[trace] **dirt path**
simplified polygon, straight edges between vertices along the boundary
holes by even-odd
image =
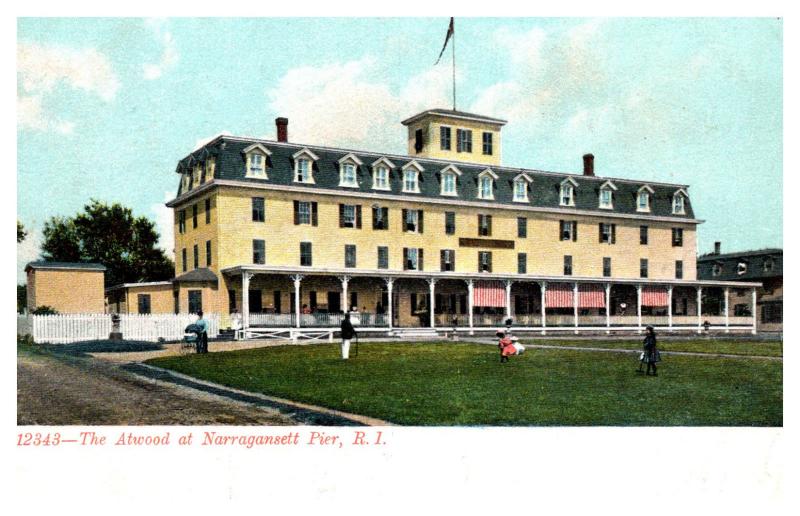
[[[24,425],[214,425],[226,424],[249,425],[289,425],[298,423],[290,417],[275,410],[229,400],[210,394],[152,380],[121,370],[117,364],[86,358],[19,352],[17,358],[17,424]]]

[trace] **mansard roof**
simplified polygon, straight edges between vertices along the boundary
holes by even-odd
[[[216,157],[215,179],[292,186],[294,177],[294,157],[304,150],[317,157],[314,167],[315,188],[330,190],[374,192],[371,180],[366,180],[371,171],[366,167],[357,167],[358,188],[339,186],[340,160],[350,154],[365,163],[374,163],[382,157],[396,165],[390,171],[390,189],[379,193],[383,195],[402,195],[402,170],[416,164],[421,170],[419,174],[420,197],[441,198],[439,179],[443,170],[456,166],[461,173],[458,198],[468,202],[478,199],[479,175],[488,168],[485,164],[460,162],[456,164],[444,160],[308,145],[226,136],[221,136],[206,145],[208,155]],[[499,177],[495,182],[494,199],[483,201],[501,205],[505,204],[517,207],[521,204],[513,200],[513,182],[521,173],[532,179],[528,205],[535,207],[565,210],[593,211],[604,216],[614,213],[642,216],[641,212],[637,212],[637,192],[646,184],[653,190],[650,201],[651,211],[646,215],[690,220],[695,221],[690,197],[686,197],[685,214],[678,215],[672,214],[672,198],[677,191],[685,192],[687,187],[680,184],[670,184],[614,178],[613,183],[618,187],[613,210],[600,209],[597,204],[596,191],[611,178],[498,166],[492,166],[491,171]],[[272,152],[267,172],[269,179],[245,178],[245,156],[241,151],[257,142]],[[566,180],[575,184],[575,207],[559,206],[559,187]],[[201,148],[191,154],[196,161],[203,153]]]

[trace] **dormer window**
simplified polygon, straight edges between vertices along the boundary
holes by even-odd
[[[412,169],[404,170],[403,179],[403,192],[413,192],[415,193],[419,191],[418,186],[417,171]]]
[[[645,185],[638,190],[637,197],[637,212],[651,212],[650,203],[651,195],[654,191],[649,186]]]
[[[604,209],[613,209],[613,191],[616,190],[616,186],[610,181],[606,181],[600,188],[599,193],[599,208]]]
[[[199,185],[200,183],[201,166],[198,164],[193,168],[192,173],[192,186],[195,187]]]
[[[494,198],[493,192],[494,188],[494,181],[499,177],[490,169],[486,169],[478,175],[478,198],[488,200],[493,200]]]
[[[460,169],[452,165],[449,165],[441,171],[441,183],[440,194],[447,196],[457,196],[457,177],[461,175]]]
[[[441,192],[442,195],[456,196],[456,177],[454,173],[449,172],[442,175],[442,179]]]
[[[743,261],[737,264],[737,275],[742,275],[746,273],[747,271],[747,263]]]
[[[774,268],[774,260],[771,258],[767,258],[763,263],[763,272],[768,273],[768,272],[772,272]]]
[[[714,263],[712,267],[712,276],[716,277],[720,276],[722,272],[722,268],[721,264],[717,263]]]
[[[372,163],[373,175],[373,189],[384,190],[390,190],[390,186],[389,173],[390,169],[394,168],[395,166],[392,162],[385,158],[381,158]]]
[[[295,161],[294,182],[315,184],[313,174],[313,162],[319,159],[315,154],[308,149],[304,148],[293,155],[294,163]]]
[[[246,163],[246,177],[251,178],[267,179],[267,158],[271,155],[270,151],[260,144],[254,144],[249,146],[242,151],[245,155]]]
[[[191,177],[190,173],[185,173],[183,174],[182,175],[182,186],[181,191],[184,192],[188,191],[191,187]]]
[[[211,181],[214,177],[215,165],[215,161],[213,158],[209,158],[206,162],[205,167],[205,171],[202,182]]]
[[[340,181],[339,186],[350,187],[358,187],[357,174],[357,167],[363,164],[358,157],[351,153],[350,153],[339,160],[340,168]]]
[[[533,180],[526,174],[522,173],[515,177],[513,184],[513,202],[528,202],[528,195],[529,183]]]
[[[402,168],[403,187],[402,191],[406,193],[419,193],[419,173],[425,170],[415,161],[411,161]]]
[[[681,215],[685,214],[685,203],[686,195],[682,188],[673,195],[672,210],[673,214]]]
[[[259,176],[264,175],[264,158],[262,154],[254,153],[249,156],[248,176]]]
[[[577,184],[572,178],[567,178],[560,184],[559,203],[562,206],[575,206],[574,190]]]

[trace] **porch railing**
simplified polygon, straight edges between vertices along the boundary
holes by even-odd
[[[296,327],[296,318],[295,314],[285,314],[251,313],[249,316],[249,323],[251,327]],[[300,321],[301,327],[336,327],[340,326],[344,318],[344,314],[338,313],[313,313],[311,314],[300,314]],[[351,321],[354,326],[369,327],[375,327],[388,326],[388,320],[387,316],[383,314],[365,313],[351,313]]]

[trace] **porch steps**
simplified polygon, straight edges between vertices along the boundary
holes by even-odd
[[[437,339],[441,337],[439,333],[434,328],[402,328],[400,329],[394,329],[391,334],[393,336],[402,339]]]

